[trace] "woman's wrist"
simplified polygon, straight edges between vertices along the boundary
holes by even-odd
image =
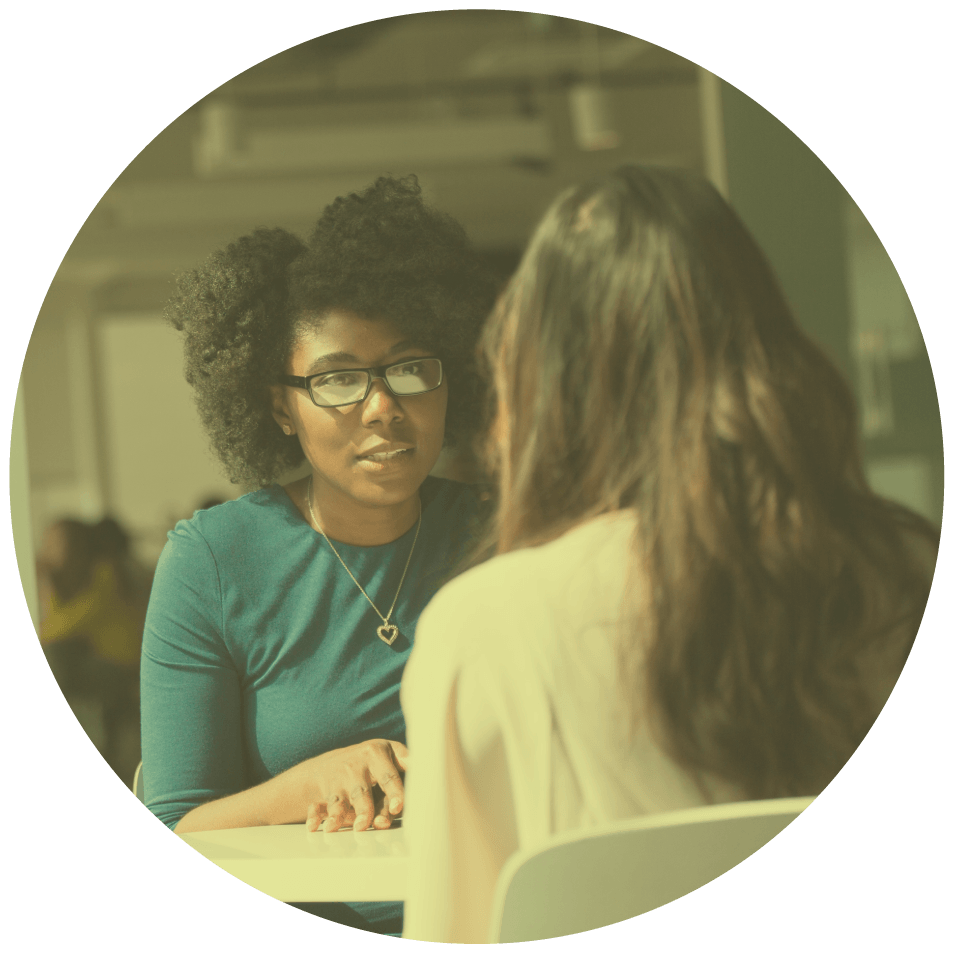
[[[188,812],[176,826],[176,833],[191,833],[199,831],[274,825],[304,822],[307,812],[307,804],[304,798],[304,786],[299,772],[292,768],[252,788],[199,806]]]
[[[308,762],[302,762],[273,777],[262,786],[268,788],[263,806],[269,818],[262,823],[275,824],[299,823],[305,820],[308,806],[307,793],[307,776],[302,766]]]

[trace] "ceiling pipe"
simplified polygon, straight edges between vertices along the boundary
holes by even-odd
[[[560,93],[589,79],[583,71],[568,69],[545,77],[505,78],[492,77],[445,81],[432,81],[425,84],[401,84],[347,89],[326,86],[316,82],[312,85],[304,85],[296,90],[286,89],[279,93],[273,92],[230,91],[226,88],[219,89],[195,105],[200,108],[210,102],[226,101],[247,109],[359,103],[379,103],[422,100],[437,97],[522,96],[539,91]],[[605,89],[631,89],[698,84],[697,70],[693,65],[682,67],[636,70],[604,71],[600,77],[600,86]]]

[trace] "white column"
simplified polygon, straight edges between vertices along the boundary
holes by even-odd
[[[724,198],[728,199],[728,179],[720,78],[699,66],[698,71],[700,118],[705,170],[707,178],[717,188]]]

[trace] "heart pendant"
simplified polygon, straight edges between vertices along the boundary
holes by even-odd
[[[399,634],[398,628],[394,625],[385,623],[377,628],[377,633],[380,639],[387,645],[392,645]]]

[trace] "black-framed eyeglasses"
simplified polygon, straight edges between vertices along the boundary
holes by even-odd
[[[422,394],[436,389],[441,385],[443,377],[442,363],[438,358],[427,357],[402,360],[393,364],[378,367],[334,370],[304,377],[282,375],[281,382],[287,385],[302,388],[308,391],[313,402],[316,406],[339,407],[362,402],[367,396],[374,381],[379,379],[383,381],[393,395],[400,397]]]

